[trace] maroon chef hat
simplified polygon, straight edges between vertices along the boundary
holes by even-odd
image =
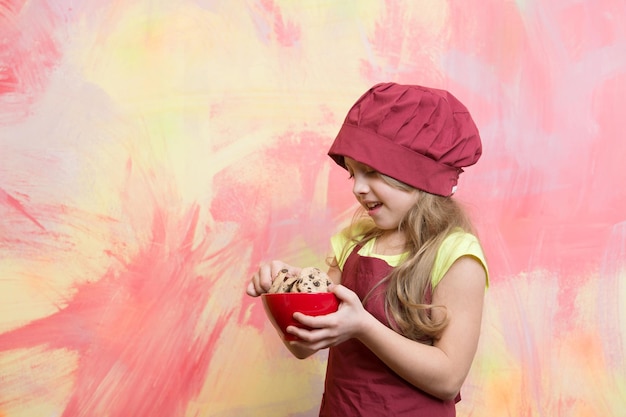
[[[328,153],[339,165],[345,168],[344,157],[348,157],[367,165],[381,173],[419,189],[438,195],[449,196],[455,191],[458,178],[464,167],[476,164],[482,152],[481,141],[478,130],[465,106],[447,91],[415,85],[401,85],[394,83],[382,83],[374,86],[361,96],[349,111],[341,128]]]

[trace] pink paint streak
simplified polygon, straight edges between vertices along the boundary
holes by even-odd
[[[282,47],[291,47],[295,46],[300,42],[301,34],[301,30],[300,26],[290,21],[285,20],[279,5],[273,0],[260,0],[257,7],[255,7],[253,16],[263,37],[269,40],[274,38]]]
[[[428,23],[411,18],[408,12],[410,6],[390,0],[386,0],[384,11],[376,22],[375,29],[369,37],[367,49],[371,49],[373,53],[368,59],[361,62],[361,73],[364,79],[370,84],[386,81],[404,82],[415,84],[433,85],[440,77],[433,70],[435,56],[432,52],[437,49],[445,35],[428,26]]]
[[[614,184],[626,181],[621,161],[625,156],[617,121],[621,118],[624,73],[610,73],[606,80],[601,70],[623,61],[618,42],[623,42],[624,30],[618,22],[619,6],[611,0],[594,3],[551,3],[549,7],[539,7],[538,3],[528,2],[524,8],[511,2],[501,2],[490,0],[482,8],[471,2],[456,3],[450,14],[450,49],[480,63],[480,68],[490,68],[499,81],[494,90],[476,91],[480,95],[498,97],[498,109],[468,106],[485,128],[504,127],[491,136],[484,136],[485,150],[482,160],[467,175],[478,172],[495,181],[478,185],[476,191],[489,205],[481,208],[482,214],[494,222],[492,231],[502,235],[502,240],[490,242],[491,230],[484,231],[494,273],[506,277],[536,268],[544,268],[561,273],[563,311],[572,311],[573,291],[582,284],[581,275],[595,267],[606,249],[606,243],[616,222],[623,221],[626,194],[615,190]],[[588,76],[581,76],[580,71],[589,68]],[[591,132],[592,126],[599,126],[601,132]],[[545,25],[537,22],[552,22],[555,26]]]
[[[256,270],[261,262],[280,259],[297,263],[301,250],[306,249],[324,256],[328,253],[330,236],[338,231],[340,218],[356,206],[347,173],[333,163],[324,151],[329,145],[328,138],[313,131],[289,132],[280,135],[273,146],[255,154],[215,175],[215,195],[211,207],[211,212],[215,221],[238,224],[240,232],[238,241],[233,242],[233,253],[251,252],[248,277]],[[261,328],[266,325],[267,320],[260,301],[244,297],[242,302],[251,308],[251,314],[244,308],[239,319],[243,323]],[[244,180],[241,171],[263,173],[258,177]],[[328,186],[327,194],[315,197],[319,188]],[[325,165],[330,165],[329,178],[325,174]],[[281,161],[275,164],[268,164],[268,161]]]
[[[75,385],[62,417],[105,415],[113,417],[140,416],[182,416],[188,404],[199,392],[205,381],[216,342],[230,316],[230,311],[214,311],[211,319],[212,327],[199,331],[198,324],[208,300],[215,295],[213,289],[222,267],[214,265],[211,276],[202,275],[197,269],[213,264],[216,258],[207,251],[210,244],[208,236],[192,247],[198,224],[199,207],[192,207],[188,212],[172,220],[172,213],[157,209],[153,216],[151,240],[130,262],[120,261],[122,268],[112,268],[96,282],[78,285],[75,293],[57,313],[0,335],[0,351],[41,346],[51,349],[66,349],[77,353],[79,357],[75,377]],[[109,252],[113,260],[117,255]]]
[[[29,220],[41,229],[45,230],[44,226],[33,216],[28,212],[20,202],[20,201],[15,198],[9,194],[4,190],[0,187],[0,204],[4,204],[13,209],[21,215]]]
[[[51,71],[56,65],[61,56],[61,50],[55,32],[61,23],[48,5],[44,2],[33,3],[22,0],[2,0],[0,4],[0,38],[3,42],[0,51],[0,111],[3,115],[0,121],[14,122],[23,119],[28,113],[31,106],[38,96],[46,87]],[[10,99],[5,97],[11,95]]]

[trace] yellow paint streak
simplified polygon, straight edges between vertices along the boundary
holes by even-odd
[[[464,390],[466,400],[458,404],[459,414],[511,416],[570,415],[574,416],[601,415],[620,415],[620,400],[624,398],[626,379],[623,369],[613,367],[606,360],[607,337],[616,337],[601,332],[598,326],[598,300],[604,288],[598,276],[583,280],[584,284],[577,288],[575,308],[566,316],[571,323],[557,323],[555,314],[558,310],[558,282],[550,272],[540,270],[508,279],[505,283],[495,283],[488,291],[482,337],[478,353]],[[623,333],[613,343],[624,345]]]
[[[226,328],[213,359],[213,366],[205,385],[196,402],[188,408],[186,416],[216,417],[226,415],[229,410],[240,410],[242,415],[253,412],[257,417],[296,414],[317,408],[321,399],[321,393],[325,364],[323,357],[313,358],[303,361],[296,359],[286,350],[275,331],[268,322],[262,333],[250,328],[244,328],[233,326]]]
[[[41,348],[32,348],[4,352],[0,352],[0,367],[2,371],[3,389],[0,393],[0,401],[3,405],[4,409],[0,411],[0,416],[13,417],[51,416],[62,414],[66,402],[69,398],[73,390],[74,378],[73,372],[77,365],[77,356],[71,352],[63,350],[48,350]]]

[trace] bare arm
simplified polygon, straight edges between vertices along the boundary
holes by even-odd
[[[481,265],[474,258],[464,257],[455,262],[437,287],[433,295],[433,304],[446,306],[450,320],[441,338],[432,346],[421,344],[402,337],[379,323],[374,323],[370,319],[360,339],[369,348],[384,362],[409,382],[423,390],[441,399],[453,399],[459,391],[470,369],[477,347],[481,324],[485,283],[485,273]]]
[[[458,392],[468,373],[476,351],[480,332],[486,278],[484,270],[478,261],[471,257],[462,257],[454,263],[437,287],[433,295],[433,304],[445,306],[450,320],[440,339],[432,347],[406,338],[387,327],[362,308],[356,294],[344,287],[338,286],[333,290],[343,302],[338,313],[321,317],[311,317],[297,314],[295,318],[316,329],[311,331],[296,329],[292,332],[307,342],[291,342],[313,350],[338,344],[352,337],[358,338],[362,342],[386,364],[403,378],[415,386],[434,396],[445,400],[454,398]]]

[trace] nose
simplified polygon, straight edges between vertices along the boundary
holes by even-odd
[[[359,175],[355,174],[354,176],[353,189],[353,194],[358,196],[359,195],[363,195],[368,193],[369,191],[369,185],[366,179],[363,175]]]

